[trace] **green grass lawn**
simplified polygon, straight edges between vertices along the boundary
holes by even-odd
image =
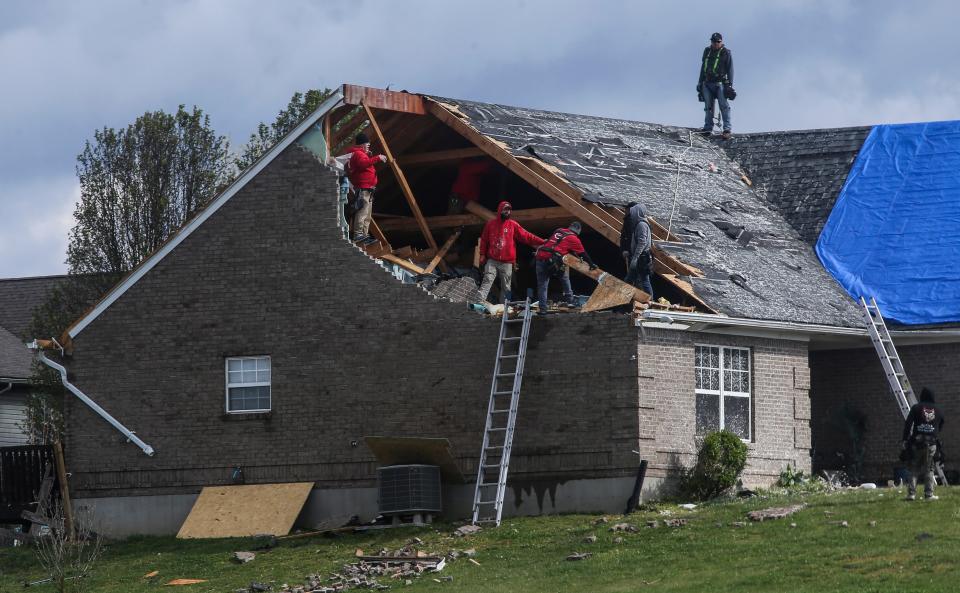
[[[960,489],[939,488],[940,501],[904,502],[902,490],[886,489],[789,496],[781,495],[706,505],[689,512],[667,502],[625,518],[641,530],[636,533],[610,533],[607,528],[622,519],[610,516],[611,523],[594,525],[597,514],[507,519],[500,528],[489,528],[466,538],[455,538],[449,525],[288,540],[241,566],[231,561],[232,552],[251,548],[251,540],[178,540],[167,537],[145,537],[110,543],[88,582],[88,591],[127,593],[152,591],[231,592],[254,581],[299,584],[308,573],[328,573],[351,561],[356,547],[371,551],[399,548],[415,536],[424,540],[421,550],[443,554],[452,549],[476,548],[479,567],[462,558],[448,564],[442,574],[454,576],[454,581],[437,583],[427,574],[407,586],[392,580],[393,588],[407,591],[562,592],[769,592],[776,591],[845,592],[953,592],[960,589]],[[30,549],[0,549],[0,591],[23,591],[23,582],[44,577]],[[794,503],[802,499],[809,507],[789,518],[734,527],[751,510]],[[646,520],[685,517],[686,527],[647,529]],[[161,587],[173,578],[209,579],[206,583],[177,588]],[[575,562],[564,560],[572,551],[591,552],[593,557]],[[160,577],[147,581],[142,575],[158,569]],[[28,589],[40,593],[53,590],[49,584]],[[582,541],[591,534],[598,537],[596,544]]]

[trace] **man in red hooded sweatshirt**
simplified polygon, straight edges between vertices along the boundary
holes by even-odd
[[[356,136],[355,145],[350,149],[351,155],[347,168],[350,182],[357,194],[355,206],[356,210],[353,229],[353,242],[364,244],[371,243],[375,241],[369,234],[369,228],[372,217],[372,205],[377,183],[375,164],[387,161],[386,155],[371,155],[370,150],[370,141],[366,134],[361,132]]]
[[[519,241],[531,247],[538,247],[544,243],[543,239],[523,229],[520,224],[510,218],[512,207],[508,201],[500,201],[497,211],[498,216],[485,224],[480,239],[480,263],[483,268],[483,278],[478,293],[478,300],[485,301],[496,278],[500,277],[503,302],[510,300],[513,265],[516,261],[516,247],[515,242]]]

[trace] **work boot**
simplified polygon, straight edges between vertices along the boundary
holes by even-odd
[[[916,499],[916,495],[914,494],[908,494],[905,500],[908,501],[915,501]]]
[[[928,495],[930,496],[925,496],[924,500],[932,501],[939,500],[939,497],[936,495]]]
[[[728,140],[732,138],[732,133],[730,130],[726,130],[722,133],[721,138],[724,140]]]
[[[712,133],[712,128],[702,128],[698,133],[701,135],[706,136],[710,136]]]
[[[363,240],[362,245],[366,246],[371,244],[376,243],[379,241],[377,238],[370,235],[367,235]]]
[[[366,240],[370,238],[370,235],[357,235],[353,237],[353,241],[354,243],[362,245]]]

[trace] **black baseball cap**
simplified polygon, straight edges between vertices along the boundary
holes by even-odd
[[[711,35],[710,40],[712,42],[722,42],[723,40],[721,33],[717,32],[716,32]]]

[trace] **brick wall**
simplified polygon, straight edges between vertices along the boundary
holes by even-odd
[[[893,468],[902,465],[898,460],[903,419],[891,394],[878,358],[873,348],[811,352],[812,383],[811,394],[815,422],[813,427],[814,459],[816,466],[831,469],[842,466],[838,452],[850,457],[853,449],[842,418],[844,406],[865,416],[865,465],[864,478],[871,480],[893,479]],[[956,363],[960,358],[960,344],[936,344],[917,346],[898,346],[898,351],[912,385],[917,393],[925,386],[933,389],[947,420],[943,436],[948,470],[958,467],[954,460],[960,448],[960,437],[951,424],[960,408],[960,371]]]
[[[748,445],[749,457],[743,480],[747,484],[768,484],[788,464],[809,472],[810,425],[809,370],[806,344],[802,342],[684,332],[647,327],[639,336],[639,402],[640,450],[651,463],[650,470],[652,476],[671,475],[678,464],[688,466],[693,465],[697,448],[695,402],[694,349],[696,344],[751,348],[753,440]]]
[[[197,492],[201,486],[227,483],[232,466],[242,465],[248,483],[305,480],[324,486],[372,485],[376,463],[360,439],[367,435],[446,437],[466,475],[473,474],[479,450],[499,322],[468,311],[466,305],[437,300],[416,285],[402,284],[342,237],[336,223],[336,178],[305,151],[294,146],[280,156],[79,335],[68,368],[77,385],[158,451],[149,459],[76,399],[68,399],[67,458],[77,497]],[[621,476],[634,474],[638,459],[630,452],[638,442],[636,332],[626,315],[598,314],[534,320],[510,474],[518,479]],[[264,415],[225,415],[224,358],[239,355],[271,355],[273,411]]]

